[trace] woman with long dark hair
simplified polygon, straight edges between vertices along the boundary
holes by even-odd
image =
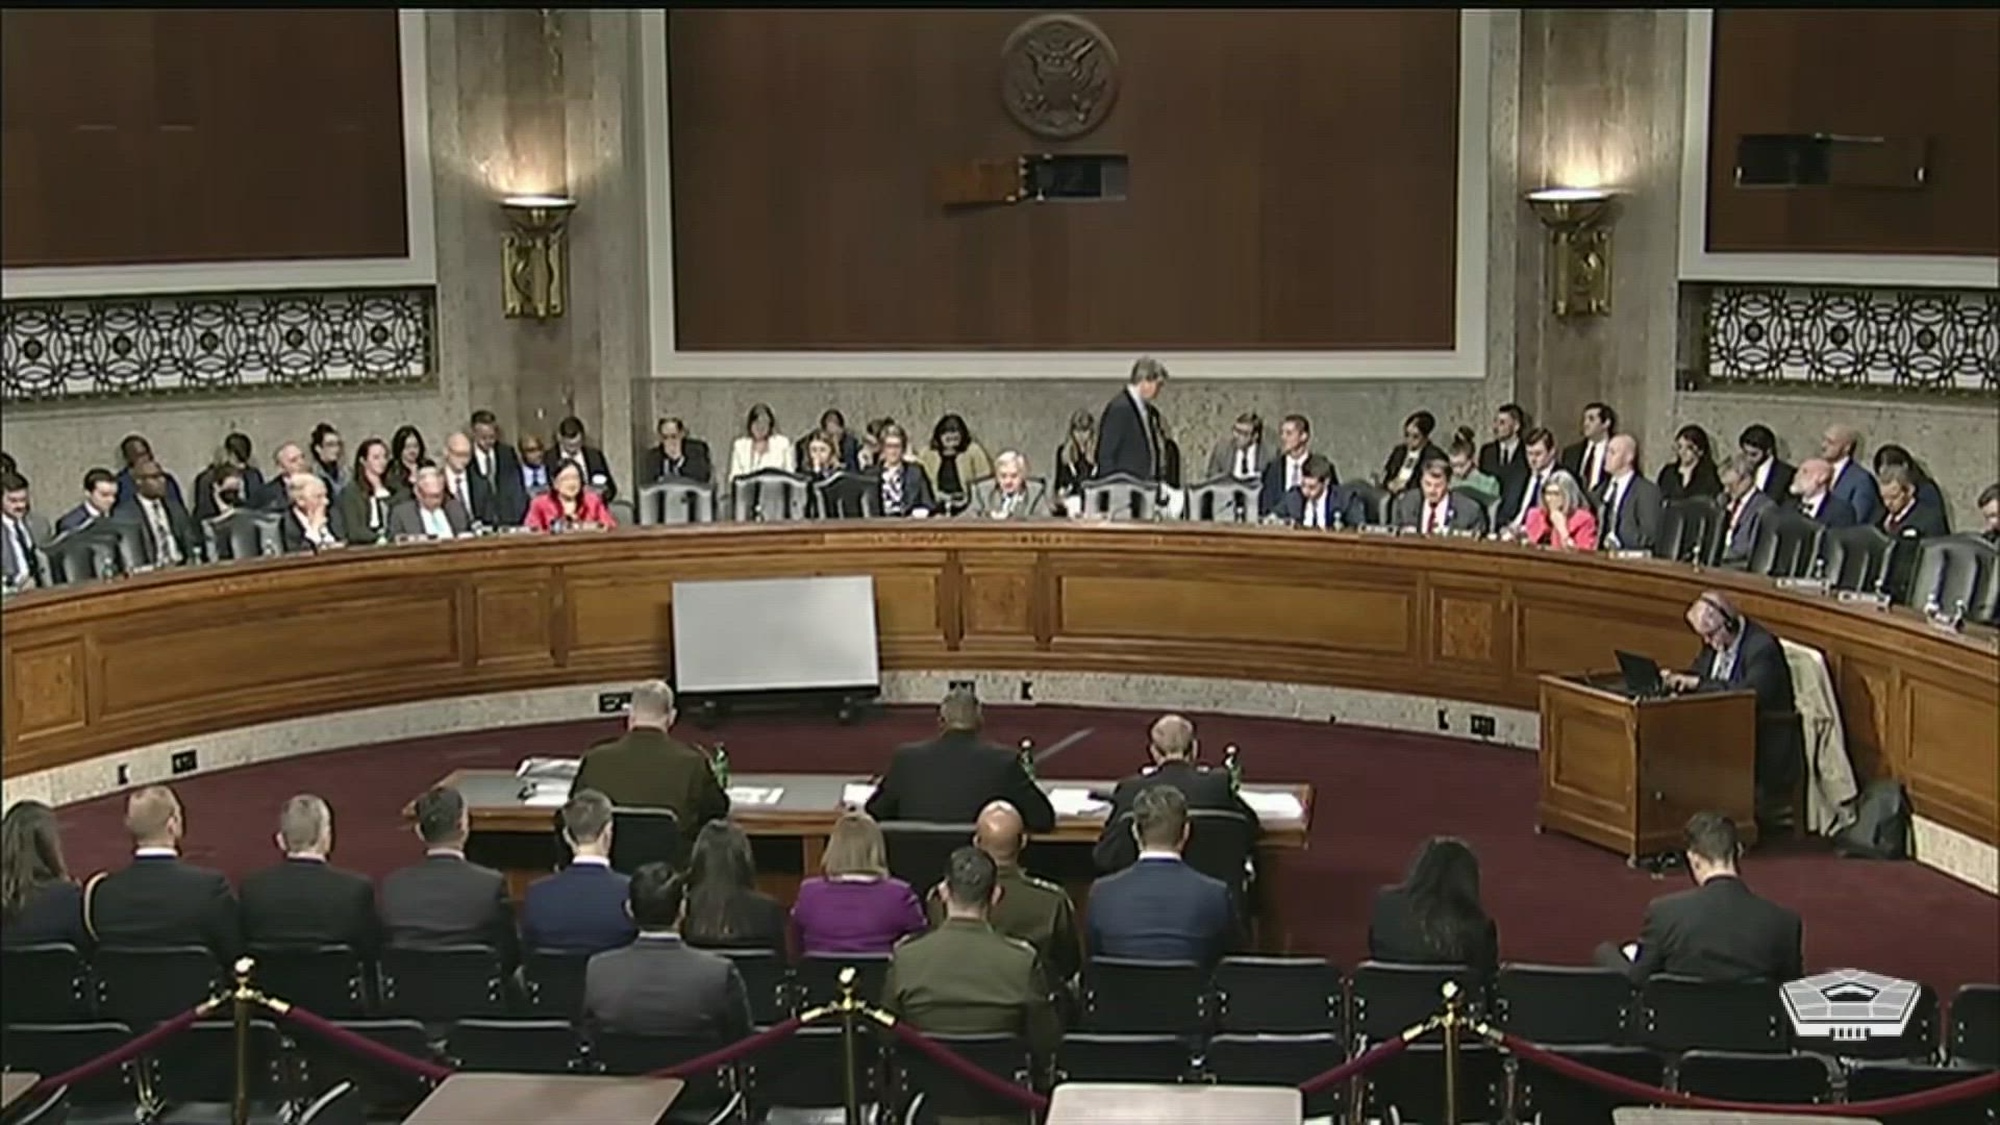
[[[1378,891],[1369,930],[1369,952],[1372,959],[1399,963],[1468,965],[1481,977],[1490,976],[1498,969],[1497,927],[1481,905],[1478,860],[1468,844],[1454,837],[1432,837],[1421,845],[1403,883]]]
[[[786,911],[780,903],[755,889],[755,863],[749,840],[741,828],[726,820],[714,820],[705,824],[695,839],[690,858],[685,916],[681,929],[682,938],[691,945],[718,948],[770,949],[782,955],[786,952]]]
[[[64,941],[80,948],[90,943],[83,919],[81,888],[69,877],[60,842],[59,826],[53,809],[39,801],[19,801],[0,818],[0,946],[13,947]]]
[[[394,430],[389,443],[390,463],[386,478],[392,491],[399,496],[413,495],[413,480],[417,469],[433,464],[427,453],[427,447],[422,434],[415,426],[406,424]]]
[[[1657,478],[1663,500],[1668,502],[1691,498],[1715,498],[1721,494],[1721,485],[1710,436],[1702,426],[1690,424],[1679,428],[1674,440],[1675,458],[1662,467]]]

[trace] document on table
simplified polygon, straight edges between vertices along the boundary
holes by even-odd
[[[571,758],[529,757],[523,759],[517,767],[516,776],[525,780],[572,780],[580,770],[581,759]]]
[[[1051,787],[1046,791],[1052,806],[1058,817],[1078,817],[1102,815],[1110,808],[1109,802],[1092,799],[1089,788]]]
[[[784,787],[733,786],[726,790],[733,806],[774,806],[780,802],[784,793]]]
[[[1262,791],[1245,789],[1240,792],[1246,804],[1256,813],[1260,821],[1274,821],[1299,820],[1303,818],[1303,806],[1297,795],[1287,791]]]
[[[566,804],[568,799],[568,785],[532,785],[526,796],[522,799],[525,806],[533,808],[557,808]]]
[[[858,808],[865,806],[866,802],[871,798],[876,788],[874,784],[866,782],[850,782],[843,785],[841,801],[843,806]]]

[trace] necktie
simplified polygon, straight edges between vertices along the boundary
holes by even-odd
[[[1728,529],[1732,539],[1739,524],[1743,510],[1745,506],[1744,499],[1739,499],[1731,503]]]
[[[492,456],[491,451],[482,449],[477,451],[477,460],[478,470],[481,475],[489,480],[493,477]]]
[[[10,522],[17,548],[16,552],[20,569],[19,574],[38,579],[38,571],[32,542],[27,533],[25,525],[19,522]]]
[[[1425,516],[1422,530],[1425,535],[1433,534],[1437,521],[1437,510],[1435,505],[1425,504]]]
[[[1164,475],[1164,446],[1158,413],[1148,406],[1144,412],[1149,441],[1150,467],[1149,478],[1157,480]]]
[[[1238,451],[1236,471],[1234,475],[1240,478],[1252,476],[1251,463],[1251,452],[1247,448]]]
[[[178,545],[172,533],[163,504],[154,501],[148,505],[154,540],[156,560],[162,564],[173,564],[179,561]]]
[[[1587,449],[1584,470],[1585,486],[1595,486],[1598,482],[1598,463],[1599,457],[1597,444],[1592,443]]]
[[[1015,509],[1018,494],[1012,493],[1003,494],[1002,507],[1001,511],[1003,517],[1011,517]]]
[[[1316,499],[1308,501],[1306,527],[1313,529],[1318,529],[1323,527],[1321,501]]]

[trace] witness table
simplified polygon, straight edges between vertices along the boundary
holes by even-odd
[[[1296,1088],[1106,1083],[1068,1083],[1055,1087],[1045,1125],[1298,1125],[1303,1119],[1302,1096]]]
[[[566,1121],[589,1122],[593,1125],[653,1125],[661,1120],[686,1085],[681,1079],[662,1078],[478,1073],[453,1075],[445,1080],[405,1121],[405,1125],[461,1125],[473,1121],[486,1125],[544,1125]]]

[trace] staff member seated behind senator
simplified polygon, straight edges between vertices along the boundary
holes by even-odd
[[[1157,720],[1150,730],[1149,751],[1153,764],[1135,775],[1121,780],[1113,792],[1110,809],[1093,854],[1099,871],[1110,872],[1131,865],[1139,851],[1130,826],[1135,803],[1142,791],[1157,785],[1171,785],[1184,795],[1189,809],[1233,811],[1246,819],[1254,831],[1259,823],[1256,814],[1233,788],[1228,775],[1195,764],[1199,749],[1193,723],[1180,715],[1168,714]]]
[[[1047,831],[1054,827],[1055,813],[1048,797],[1028,774],[1018,752],[982,741],[983,709],[974,692],[962,688],[949,690],[939,708],[940,736],[932,741],[908,744],[896,750],[888,770],[865,806],[878,823],[897,820],[969,824],[990,801],[1006,800],[1019,810],[1030,831]]]
[[[634,688],[626,735],[594,745],[584,756],[570,790],[571,795],[590,789],[603,793],[618,808],[669,808],[677,815],[683,836],[691,840],[706,822],[727,816],[731,805],[706,755],[668,734],[676,716],[673,690],[662,681],[654,680]]]
[[[1624,971],[1640,985],[1654,974],[1670,974],[1719,983],[1759,980],[1787,982],[1803,977],[1802,926],[1799,914],[1755,895],[1743,881],[1736,867],[1742,848],[1735,824],[1719,812],[1705,811],[1691,817],[1684,830],[1688,871],[1696,887],[1655,899],[1648,907],[1635,958],[1627,959],[1621,950],[1607,943],[1596,950],[1598,964]]]
[[[1225,883],[1194,870],[1181,857],[1189,836],[1188,800],[1172,785],[1155,785],[1139,793],[1127,823],[1140,851],[1133,865],[1095,881],[1086,908],[1087,945],[1090,956],[1163,961],[1184,961],[1210,965],[1241,943],[1231,892]]]

